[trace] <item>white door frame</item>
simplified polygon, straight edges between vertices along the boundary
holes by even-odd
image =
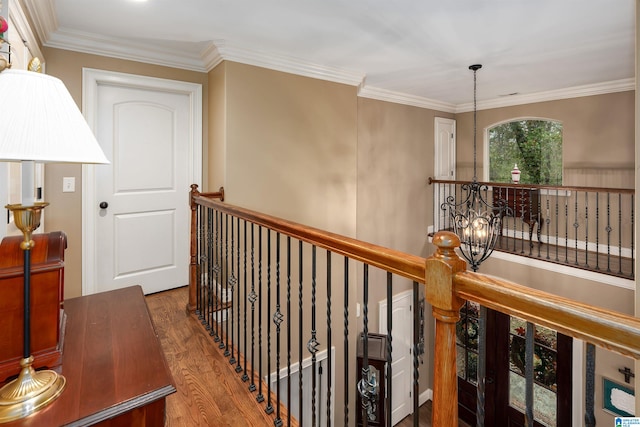
[[[98,114],[98,87],[105,84],[124,87],[166,91],[172,93],[189,95],[191,110],[191,119],[188,145],[191,161],[189,166],[191,182],[200,185],[202,180],[202,88],[200,84],[108,71],[87,68],[83,68],[83,97],[82,108],[84,116],[93,132],[96,133]],[[83,249],[82,266],[82,294],[87,295],[97,292],[97,275],[96,206],[97,208],[95,165],[83,165],[82,174],[82,245]],[[185,203],[188,203],[188,196],[189,188],[184,188]]]

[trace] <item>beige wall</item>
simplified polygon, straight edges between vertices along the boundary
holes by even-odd
[[[592,186],[634,188],[634,102],[635,90],[615,93],[491,109],[478,111],[477,116],[478,179],[483,180],[482,170],[484,151],[484,129],[497,123],[516,118],[530,117],[551,119],[561,121],[563,125],[563,145],[564,185]],[[458,130],[457,139],[458,179],[468,179],[472,178],[473,153],[472,149],[473,113],[456,114]]]
[[[46,166],[45,175],[45,198],[51,205],[45,210],[47,231],[62,230],[68,235],[68,248],[65,254],[65,298],[73,298],[81,295],[82,289],[82,169],[80,165],[51,164]],[[203,115],[207,118],[207,74],[194,72],[80,53],[57,49],[44,48],[44,53],[46,60],[46,72],[61,79],[65,84],[80,108],[82,104],[82,71],[83,67],[156,77],[203,84]],[[62,177],[76,177],[76,193],[62,193]],[[207,132],[206,120],[203,121],[203,137],[206,138]]]
[[[208,185],[212,191],[224,185],[226,202],[300,223],[352,237],[356,235],[357,119],[356,87],[308,78],[231,62],[224,62],[209,73],[210,107],[210,171]],[[319,305],[317,317],[317,335],[321,350],[326,349],[326,282],[325,250],[317,250],[317,300]],[[303,296],[305,310],[301,332],[304,349],[310,337],[311,269],[311,248],[305,244],[303,258],[304,284]],[[296,308],[286,320],[293,327],[291,354],[294,361],[298,361],[298,312]],[[336,347],[336,376],[343,372],[343,342],[335,332],[332,345]],[[293,243],[291,258],[293,262],[291,282],[296,289],[299,282],[297,266],[297,242]],[[334,256],[333,283],[342,284],[342,263]],[[336,388],[335,393],[336,415],[342,412],[343,388]],[[344,303],[344,292],[335,291],[332,297],[333,308],[342,307]],[[342,312],[336,309],[333,325],[342,325]],[[350,337],[356,337],[355,314],[350,321]],[[271,234],[271,256],[276,257],[275,245],[276,235]],[[262,270],[265,285],[269,281],[269,266],[265,266]],[[349,359],[350,372],[355,373],[355,357]],[[355,301],[355,284],[350,288],[349,299]],[[264,328],[270,327],[273,337],[275,333],[273,322],[263,324]],[[263,255],[267,250],[267,236],[263,235]],[[293,305],[297,306],[298,291],[294,288]],[[349,345],[351,355],[355,354],[355,339]],[[274,370],[274,365],[269,368],[263,359],[263,371]],[[283,285],[280,298],[286,302],[286,291]],[[266,299],[262,298],[262,311],[267,312]],[[303,359],[312,356],[303,349]],[[286,266],[283,251],[282,270]]]

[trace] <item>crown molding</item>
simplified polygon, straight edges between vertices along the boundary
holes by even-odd
[[[614,81],[578,86],[550,91],[504,97],[485,101],[479,101],[476,109],[481,110],[505,107],[566,99],[607,94],[612,93],[635,90],[635,78],[629,78]],[[468,112],[473,111],[473,103],[458,104],[454,113]]]
[[[453,113],[456,112],[456,105],[454,104],[444,102],[407,94],[374,87],[364,86],[359,91],[358,96],[365,98],[375,99],[390,102],[435,110],[443,112]]]
[[[127,40],[120,38],[103,36],[90,33],[58,29],[43,45],[49,47],[134,61],[194,71],[207,72],[199,52],[183,48],[162,48],[156,43],[147,43],[143,41]]]
[[[39,41],[43,45],[58,28],[57,16],[55,10],[54,0],[22,0],[22,1],[33,23],[33,31],[36,35]]]
[[[44,58],[36,35],[32,32],[24,10],[19,2],[13,2],[9,10],[9,17],[19,35],[24,45],[29,51],[32,57],[36,57],[44,62],[45,58]]]
[[[360,87],[364,83],[365,74],[343,69],[321,65],[282,55],[253,50],[238,46],[231,45],[224,40],[217,40],[212,43],[216,46],[218,54],[223,60],[227,60],[293,74]]]
[[[54,0],[22,0],[34,24],[34,30],[42,45],[62,49],[123,59],[201,72],[208,72],[225,60],[241,63],[308,77],[356,86],[360,97],[374,99],[451,113],[461,113],[473,110],[473,103],[454,104],[365,85],[366,73],[325,66],[278,54],[268,53],[230,44],[224,40],[216,40],[199,44],[200,50],[186,48],[187,44],[183,44],[183,48],[160,48],[157,43],[148,43],[67,30],[58,28],[55,10]],[[608,82],[574,87],[544,92],[503,97],[476,103],[478,110],[489,109],[626,91],[635,90],[635,78],[630,78]]]

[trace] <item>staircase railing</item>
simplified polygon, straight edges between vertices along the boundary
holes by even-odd
[[[223,191],[201,195],[193,185],[191,195],[192,219],[191,272],[189,308],[210,332],[213,339],[235,367],[238,377],[273,416],[275,425],[327,425],[392,425],[391,400],[383,396],[392,396],[393,313],[393,295],[400,290],[411,289],[414,308],[419,307],[423,292],[436,320],[434,359],[433,426],[458,426],[456,347],[456,325],[464,300],[475,301],[486,307],[506,313],[636,358],[640,357],[640,319],[587,305],[479,274],[467,272],[465,262],[456,255],[457,236],[442,231],[433,238],[438,252],[426,259],[223,203]],[[370,323],[370,297],[373,292],[386,300],[386,331],[376,331],[386,336],[382,350],[384,366],[376,371],[369,340],[377,329]],[[419,425],[419,365],[424,343],[419,333],[419,312],[414,309],[412,353],[413,361],[413,426]],[[362,319],[356,313],[362,305]],[[359,338],[363,348],[355,349]]]
[[[496,200],[502,200],[508,208],[508,214],[503,218],[501,238],[496,246],[496,250],[628,279],[634,279],[635,242],[633,229],[635,221],[634,204],[635,190],[631,189],[498,183],[488,182],[483,195],[488,202],[496,205]],[[433,186],[434,208],[434,231],[451,229],[450,219],[441,207],[448,200],[461,201],[465,193],[461,187],[469,181],[428,179]]]

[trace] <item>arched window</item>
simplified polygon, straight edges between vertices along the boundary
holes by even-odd
[[[537,184],[562,185],[562,124],[556,121],[541,119],[518,119],[493,126],[487,129],[489,172],[488,181],[493,182],[511,182],[511,171],[516,163],[521,172],[520,184]]]

